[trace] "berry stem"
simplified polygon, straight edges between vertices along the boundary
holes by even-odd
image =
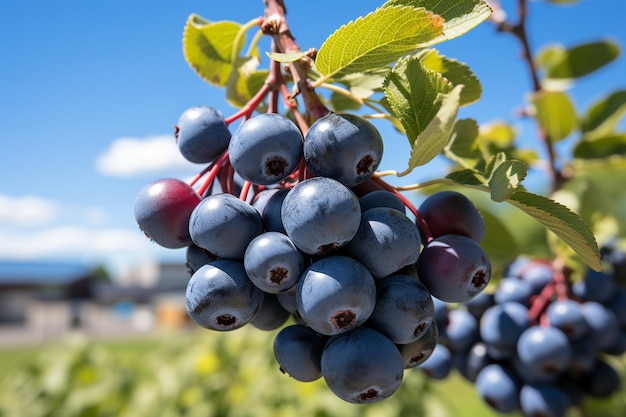
[[[251,187],[252,183],[246,180],[244,183],[241,191],[239,197],[242,201],[246,201],[248,196],[249,191]]]
[[[247,102],[245,106],[235,113],[225,119],[226,123],[229,125],[236,120],[243,117],[249,118],[254,111],[260,104],[267,95],[271,92],[272,88],[272,84],[268,78],[262,88],[256,93],[254,97]]]
[[[204,195],[204,194],[208,189],[211,185],[221,170],[225,162],[228,161],[228,151],[225,151],[214,163],[209,172],[209,174],[202,185],[197,191],[200,196]]]
[[[528,313],[529,321],[535,324],[541,322],[541,318],[551,301],[555,292],[555,281],[550,281],[541,291],[538,295],[531,300],[530,308]]]

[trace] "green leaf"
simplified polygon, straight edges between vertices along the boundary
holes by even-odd
[[[578,120],[575,109],[568,95],[563,92],[554,92],[542,91],[532,94],[531,101],[535,110],[535,117],[539,124],[550,140],[555,142],[563,139],[570,135],[578,126]]]
[[[454,182],[460,185],[475,187],[487,187],[487,181],[483,175],[479,171],[471,169],[463,169],[465,170],[454,171],[449,173],[445,178]]]
[[[491,171],[488,181],[492,200],[498,202],[502,202],[507,199],[516,191],[527,174],[528,168],[523,162],[515,160],[503,160],[496,165]]]
[[[619,90],[613,92],[606,97],[592,104],[589,108],[586,114],[581,121],[581,127],[583,132],[593,132],[594,135],[601,135],[613,132],[626,113],[626,90]]]
[[[418,54],[424,66],[440,73],[454,85],[464,85],[461,95],[461,105],[467,105],[475,102],[480,99],[482,92],[482,85],[477,77],[467,65],[456,60],[448,58],[443,55],[439,55],[437,51],[433,49],[429,49]]]
[[[616,155],[626,155],[626,133],[614,133],[606,136],[598,137],[594,136],[592,139],[586,140],[584,135],[583,138],[574,148],[574,158],[595,159],[601,159]]]
[[[384,67],[365,72],[351,73],[336,79],[337,82],[346,86],[353,95],[361,99],[368,98],[376,92],[382,92],[382,85],[385,78],[392,69],[388,67]]]
[[[491,123],[481,125],[479,132],[480,133],[479,137],[481,142],[491,143],[500,148],[505,148],[512,145],[516,136],[516,131],[510,124],[500,121],[496,121]]]
[[[269,74],[266,70],[260,71],[256,71],[260,61],[255,57],[238,58],[237,63],[237,67],[232,70],[226,88],[226,100],[233,106],[239,108],[244,107],[253,96],[258,92],[265,82]]]
[[[383,84],[383,89],[395,115],[401,122],[412,148],[411,156],[408,170],[402,174],[405,175],[417,166],[424,165],[443,151],[454,126],[459,105],[462,86],[453,87],[441,74],[425,68],[417,57],[412,56],[401,59],[386,78]]]
[[[332,93],[329,100],[331,105],[334,112],[345,112],[358,110],[361,106],[361,104],[342,94],[336,93]]]
[[[618,44],[609,40],[602,40],[578,45],[568,49],[561,45],[553,45],[541,51],[537,59],[538,63],[545,72],[545,76],[549,79],[568,80],[582,77],[591,73],[605,66],[610,63],[618,57],[620,53],[620,48]]]
[[[193,13],[187,20],[183,36],[183,53],[187,62],[198,75],[211,84],[222,88],[227,84],[233,69],[231,58],[235,39],[242,26],[238,23],[226,21],[210,22]],[[241,51],[244,45],[244,38],[236,48],[237,52]]]
[[[503,221],[484,207],[478,207],[483,218],[485,225],[485,229],[489,231],[480,243],[481,246],[488,254],[492,263],[497,259],[501,259],[505,261],[509,261],[516,258],[520,253],[520,249],[516,241],[515,236],[509,229],[510,221]]]
[[[477,123],[474,119],[464,119],[456,121],[448,143],[444,150],[444,154],[449,158],[465,168],[476,168],[479,163],[484,162],[477,140],[479,133],[479,127]]]
[[[522,191],[517,191],[510,196],[507,202],[522,210],[543,225],[571,247],[591,268],[597,271],[602,269],[599,251],[594,235],[587,223],[579,216],[564,206],[546,197]]]
[[[387,7],[401,5],[417,7],[423,7],[442,17],[444,20],[442,36],[434,40],[432,44],[449,39],[452,39],[466,33],[487,19],[493,13],[491,8],[484,0],[389,0],[381,7]]]
[[[306,56],[307,56],[308,52],[304,52],[300,51],[301,52],[284,53],[270,52],[266,52],[266,55],[271,59],[278,62],[285,63],[289,63],[297,61],[301,59]]]
[[[316,57],[316,68],[326,79],[343,75],[354,72],[362,72],[390,64],[414,49],[431,41],[443,33],[442,18],[422,8],[396,6],[392,7],[380,8],[341,27],[330,36],[321,46]]]

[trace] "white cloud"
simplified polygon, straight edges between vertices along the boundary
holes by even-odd
[[[162,248],[145,237],[140,231],[120,228],[113,228],[105,229],[72,225],[61,225],[35,230],[6,230],[0,229],[0,259],[66,259],[104,263],[118,276],[126,270],[142,262],[164,257],[180,255],[184,260],[184,254],[177,253],[173,250]]]
[[[153,173],[169,169],[177,169],[186,168],[197,170],[197,165],[188,161],[180,154],[173,135],[156,135],[142,139],[129,137],[122,137],[114,140],[104,154],[100,155],[96,161],[96,168],[101,174],[120,177],[130,177],[147,173]]]
[[[39,226],[49,224],[55,220],[60,216],[60,205],[55,201],[31,195],[23,196],[0,195],[0,224],[4,223],[16,226]]]

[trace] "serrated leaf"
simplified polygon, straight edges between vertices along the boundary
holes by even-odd
[[[270,52],[266,52],[266,55],[271,59],[278,62],[285,63],[289,63],[297,61],[301,59],[306,56],[307,56],[307,52],[298,51],[300,52],[284,53]]]
[[[400,60],[385,80],[383,84],[383,89],[395,115],[401,122],[412,148],[408,169],[401,175],[405,175],[414,168],[425,164],[434,158],[443,151],[454,126],[459,105],[462,86],[453,87],[440,73],[424,68],[420,60],[413,55]]]
[[[595,134],[592,139],[586,140],[584,136],[582,140],[574,147],[574,157],[584,159],[601,159],[616,155],[626,155],[626,133],[615,133],[600,137],[596,137]]]
[[[461,105],[467,105],[475,102],[480,99],[482,92],[482,85],[479,80],[470,68],[465,64],[453,59],[447,57],[443,55],[439,55],[437,51],[433,49],[428,49],[418,54],[424,66],[440,73],[454,85],[465,85],[461,94]]]
[[[430,10],[444,19],[443,30],[443,34],[432,42],[432,44],[457,37],[469,31],[487,19],[493,13],[491,8],[484,0],[389,0],[381,7],[387,7],[401,5],[420,7]]]
[[[431,41],[443,33],[442,18],[422,8],[396,6],[380,8],[341,27],[336,31],[323,43],[318,52],[315,63],[317,71],[322,74],[324,79],[341,76],[353,72],[362,72],[388,65],[419,46]]]
[[[507,199],[516,191],[527,174],[528,168],[523,162],[515,160],[505,160],[498,164],[492,171],[488,181],[492,201],[501,202]]]
[[[564,92],[558,92],[540,91],[532,94],[530,99],[535,111],[535,117],[538,123],[551,141],[555,142],[563,139],[570,135],[578,126],[578,118],[573,104],[568,95]]]
[[[598,246],[592,231],[586,222],[579,216],[564,206],[546,197],[522,191],[516,191],[505,201],[520,209],[532,217],[551,231],[566,243],[593,269],[597,271],[601,270],[602,268]]]
[[[612,132],[617,126],[626,114],[626,90],[618,90],[592,104],[581,121],[581,127],[583,132],[593,132],[594,135],[603,135]]]
[[[191,14],[187,20],[183,36],[183,53],[187,62],[201,78],[213,85],[222,87],[227,84],[233,69],[231,59],[235,39],[241,28],[240,24],[228,21],[210,22],[195,14]],[[244,38],[236,50],[240,52],[244,45]]]
[[[447,94],[454,88],[440,73],[425,68],[417,57],[405,57],[398,62],[392,71],[388,74],[383,83],[383,91],[394,113],[402,123],[409,141],[412,146],[419,135],[433,119],[441,106],[440,94]]]
[[[546,78],[550,79],[565,80],[579,78],[589,74],[605,66],[610,63],[618,57],[620,53],[620,48],[618,44],[609,40],[602,40],[578,45],[571,48],[566,48],[561,45],[552,45],[541,51],[537,61],[545,73]]]

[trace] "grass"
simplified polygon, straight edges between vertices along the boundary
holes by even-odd
[[[46,350],[57,345],[61,342],[48,342],[44,344],[35,345],[0,347],[0,384],[13,372],[37,360]],[[110,354],[121,357],[125,356],[131,359],[138,358],[156,348],[162,343],[162,339],[157,337],[143,338],[120,340],[113,340],[99,341],[93,342],[103,348]]]

